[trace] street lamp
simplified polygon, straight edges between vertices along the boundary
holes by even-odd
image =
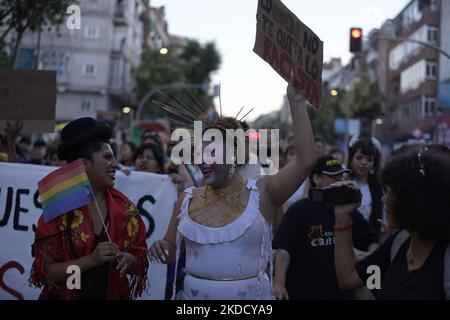
[[[126,106],[122,108],[122,112],[125,114],[126,114],[130,113],[131,109],[130,107]]]
[[[164,47],[160,49],[160,54],[165,55],[168,53],[168,49]]]
[[[338,91],[334,89],[333,88],[330,92],[330,95],[334,97],[338,95]]]
[[[376,118],[376,119],[372,121],[372,136],[375,137],[377,133],[377,126],[379,126],[383,125],[384,122],[382,118]]]

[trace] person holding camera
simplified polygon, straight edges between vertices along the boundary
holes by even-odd
[[[389,159],[382,171],[381,179],[387,191],[382,200],[386,209],[388,226],[393,229],[397,229],[376,251],[358,263],[352,249],[352,226],[356,225],[349,215],[360,203],[335,206],[336,228],[335,259],[337,277],[340,287],[344,289],[352,289],[367,286],[377,299],[390,300],[429,300],[437,300],[450,299],[450,201],[448,195],[450,188],[450,149],[441,145],[430,145],[426,146],[411,147],[397,153]],[[342,186],[342,182],[333,186]]]
[[[343,179],[343,174],[351,172],[341,165],[339,161],[330,156],[319,157],[310,177],[310,182],[314,189],[309,192],[316,199],[302,199],[292,205],[287,211],[274,240],[274,248],[278,248],[275,263],[275,270],[273,292],[277,299],[353,299],[353,290],[339,290],[334,263],[334,239],[335,235],[333,206],[327,203],[337,197],[336,201],[341,202],[349,198],[341,192],[333,195],[327,189],[330,185]],[[372,230],[368,223],[358,211],[353,210],[352,215],[354,226],[352,234],[355,240],[355,247],[364,252],[375,250],[378,245],[379,238],[376,232]],[[319,191],[319,194],[313,194],[314,191]],[[356,193],[350,193],[351,197]]]

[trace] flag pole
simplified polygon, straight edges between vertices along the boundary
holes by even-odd
[[[102,223],[104,230],[110,243],[113,243],[108,231],[107,227],[103,218],[101,214],[100,207],[99,209],[98,203],[96,199],[95,193],[94,193],[90,184],[89,182],[89,187],[92,198],[94,201],[97,211],[98,214]],[[116,260],[119,265],[120,263],[120,261],[118,256],[116,254]],[[95,232],[94,233],[95,235]]]
[[[111,238],[107,229],[107,227],[101,214],[101,212],[99,208],[98,204],[96,200],[95,194],[92,191],[92,187],[91,190],[92,195],[96,208],[102,223],[104,229],[107,236],[109,242],[112,243],[113,243]],[[116,254],[116,260],[119,265],[120,262],[119,257]]]
[[[95,205],[97,209],[97,213],[98,213],[102,223],[104,229],[110,243],[111,242],[112,244],[112,241],[107,229],[107,227],[101,214],[101,212],[99,208],[98,203],[97,203],[95,195],[93,193],[93,198]]]
[[[106,234],[108,239],[108,241],[112,243],[112,241],[107,229],[107,227],[101,214],[101,212],[98,205],[95,194],[92,188],[89,182],[89,186],[91,197],[94,201],[97,211],[97,212],[99,216]]]

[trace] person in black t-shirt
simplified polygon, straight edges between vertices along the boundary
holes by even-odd
[[[448,195],[450,191],[450,149],[441,145],[409,147],[405,151],[396,153],[386,164],[381,176],[383,184],[387,187],[387,192],[382,200],[386,208],[388,227],[400,230],[389,237],[374,253],[357,263],[352,248],[352,221],[348,214],[360,204],[335,206],[336,230],[335,256],[337,277],[341,288],[352,289],[367,285],[377,299],[395,300],[400,299],[414,300],[419,299],[441,299],[450,298],[449,289],[445,290],[444,282],[445,272],[448,272],[450,255],[445,252],[450,250],[450,199]],[[401,233],[404,237],[403,242],[399,241]],[[338,182],[335,186],[343,184]]]
[[[296,300],[301,299],[353,299],[353,290],[340,290],[337,283],[334,261],[334,214],[332,206],[311,203],[309,199],[302,199],[292,205],[286,213],[274,240],[274,248],[278,249],[276,259],[273,292],[276,298]],[[341,181],[345,172],[351,171],[342,167],[339,162],[330,156],[318,158],[316,165],[311,174],[310,179],[313,187],[325,188],[337,181]],[[360,251],[374,251],[378,245],[379,238],[359,211],[354,211],[352,215],[355,226],[353,234],[355,246]]]

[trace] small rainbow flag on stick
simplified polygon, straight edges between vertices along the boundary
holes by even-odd
[[[93,194],[82,159],[78,159],[52,172],[38,182],[38,187],[43,210],[44,221],[47,223],[53,219],[67,212],[85,205],[89,203],[93,198]]]

